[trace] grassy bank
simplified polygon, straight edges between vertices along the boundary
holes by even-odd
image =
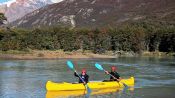
[[[175,58],[175,53],[173,52],[157,52],[159,51],[151,52],[146,51],[142,53],[142,56],[148,56],[161,57],[174,56]]]
[[[47,50],[38,50],[22,51],[11,50],[9,51],[0,51],[0,59],[52,59],[67,58],[116,58],[118,57],[113,55],[107,54],[95,54],[89,51],[82,52],[82,51],[65,52],[62,50],[51,51]]]
[[[14,50],[10,50],[8,51],[0,51],[0,59],[17,59],[21,60],[26,59],[24,60],[37,59],[51,59],[68,58],[109,58],[126,57],[142,56],[146,57],[144,56],[158,57],[175,56],[175,53],[156,52],[144,52],[141,54],[136,54],[132,52],[117,51],[117,52],[108,51],[102,54],[94,54],[93,52],[89,51],[83,51],[79,50],[71,52],[65,52],[62,50],[57,50],[53,51],[47,50],[34,50],[20,51]]]

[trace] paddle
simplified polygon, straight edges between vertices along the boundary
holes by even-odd
[[[106,72],[106,71],[100,64],[96,63],[95,66],[97,69],[101,70]],[[117,82],[123,83],[122,84],[126,87],[128,87],[126,84],[117,80]],[[109,75],[115,79],[116,79],[113,75],[109,73]]]
[[[84,84],[85,82],[82,78],[81,78],[76,70],[75,71],[74,65],[69,59],[67,62],[68,67],[74,71],[78,76],[81,80],[81,82],[82,80]],[[87,83],[85,85],[85,86],[89,95],[90,91],[91,93],[91,89],[89,87]]]

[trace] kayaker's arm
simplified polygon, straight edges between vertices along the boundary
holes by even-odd
[[[75,72],[74,71],[74,76],[79,78],[79,83],[83,82],[82,83],[85,85],[86,85],[86,82],[84,82],[80,79],[79,75]],[[81,81],[81,82],[80,82],[80,81]]]
[[[119,79],[115,78],[114,80],[118,81],[119,83],[121,80],[120,76]]]
[[[79,77],[75,71],[74,74],[75,77]]]
[[[122,80],[122,79],[120,76],[119,79],[116,80],[120,81]]]
[[[110,74],[110,80],[114,80],[119,82],[121,79],[120,75],[116,72],[112,72],[108,73]]]
[[[109,72],[107,71],[104,72],[107,74],[109,74]]]
[[[89,77],[86,73],[85,80],[85,82],[88,83],[89,79]]]
[[[122,79],[118,73],[115,74],[118,76],[117,81],[121,81],[121,79]]]
[[[118,79],[114,77],[113,78],[109,80],[114,81],[118,81],[118,82],[122,79]]]

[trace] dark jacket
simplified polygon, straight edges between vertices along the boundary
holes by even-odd
[[[77,72],[74,72],[74,76],[78,77],[79,78],[79,83],[83,83],[83,82],[79,77],[80,76],[87,84],[88,82],[88,78],[90,77],[86,74],[84,75],[80,74],[79,76],[75,73]]]
[[[115,78],[119,79],[120,77],[120,75],[116,72],[111,72],[109,73],[115,77]],[[110,80],[116,80],[111,76],[110,76]]]

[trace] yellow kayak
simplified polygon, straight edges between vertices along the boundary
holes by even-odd
[[[113,88],[120,88],[124,87],[123,83],[124,83],[128,86],[134,86],[134,77],[130,77],[129,79],[123,79],[119,82],[113,81],[104,82],[100,81],[90,81],[88,84],[89,88],[92,89],[98,89]],[[84,90],[86,89],[84,85],[81,83],[66,83],[68,82],[56,83],[51,81],[47,81],[46,86],[47,91],[69,91],[80,90]]]

